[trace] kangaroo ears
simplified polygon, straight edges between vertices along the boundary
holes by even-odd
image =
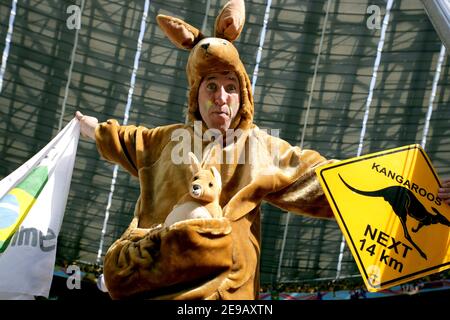
[[[219,188],[220,190],[222,187],[222,183],[221,176],[218,170],[213,166],[212,165],[211,170],[216,181]]]
[[[213,143],[208,146],[205,150],[206,155],[205,155],[203,161],[202,159],[201,166],[204,168],[218,163],[218,160],[220,163],[221,151],[221,147],[217,143]]]
[[[201,166],[199,161],[195,155],[194,153],[190,152],[189,151],[188,155],[190,159],[191,163],[191,170],[193,174],[194,174],[201,170]]]
[[[238,38],[243,28],[245,21],[245,7],[244,0],[229,0],[222,9],[215,22],[215,37],[222,38],[232,42]],[[157,17],[157,22],[160,27],[169,40],[179,48],[189,50],[193,48],[205,36],[198,29],[180,19],[173,17],[160,14]]]
[[[157,22],[160,27],[169,40],[179,48],[189,50],[193,48],[200,40],[204,38],[203,34],[196,28],[181,20],[177,18],[160,14],[157,17]]]
[[[229,0],[225,5],[220,13],[216,19],[215,24],[215,37],[225,39],[232,42],[238,38],[243,28],[245,21],[245,5],[244,0]]]

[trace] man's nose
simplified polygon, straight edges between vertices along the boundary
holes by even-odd
[[[226,103],[228,94],[225,89],[224,86],[220,86],[218,90],[215,92],[215,96],[216,104],[222,105]]]

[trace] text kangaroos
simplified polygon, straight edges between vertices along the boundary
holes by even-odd
[[[339,176],[343,183],[351,190],[361,195],[373,197],[381,197],[390,204],[394,212],[400,219],[403,229],[405,238],[413,245],[424,259],[428,259],[426,255],[414,242],[410,236],[406,225],[407,217],[409,216],[419,222],[417,228],[412,228],[412,232],[417,232],[421,227],[429,225],[439,223],[443,225],[450,226],[450,221],[433,207],[431,208],[435,214],[429,213],[422,204],[409,189],[401,186],[390,186],[379,190],[371,191],[365,191],[359,190],[349,185],[339,174]]]

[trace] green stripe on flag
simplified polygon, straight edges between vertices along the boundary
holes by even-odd
[[[3,253],[9,245],[9,244],[12,239],[14,235],[17,230],[15,230],[13,234],[12,232],[11,235],[4,241],[0,241],[0,253]]]
[[[27,177],[23,181],[19,183],[16,187],[25,191],[35,198],[39,195],[48,180],[48,170],[46,166],[40,166],[33,169]]]
[[[35,168],[13,189],[7,194],[16,198],[19,204],[16,221],[9,226],[0,230],[0,253],[4,252],[8,246],[12,238],[17,231],[20,225],[26,217],[39,195],[44,188],[48,180],[48,170],[46,166],[40,166]]]

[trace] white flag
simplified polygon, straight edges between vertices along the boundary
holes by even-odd
[[[36,296],[48,297],[53,275],[56,252],[57,239],[60,229],[68,196],[80,131],[79,120],[73,119],[50,143],[20,167],[0,182],[0,299],[32,299]]]

